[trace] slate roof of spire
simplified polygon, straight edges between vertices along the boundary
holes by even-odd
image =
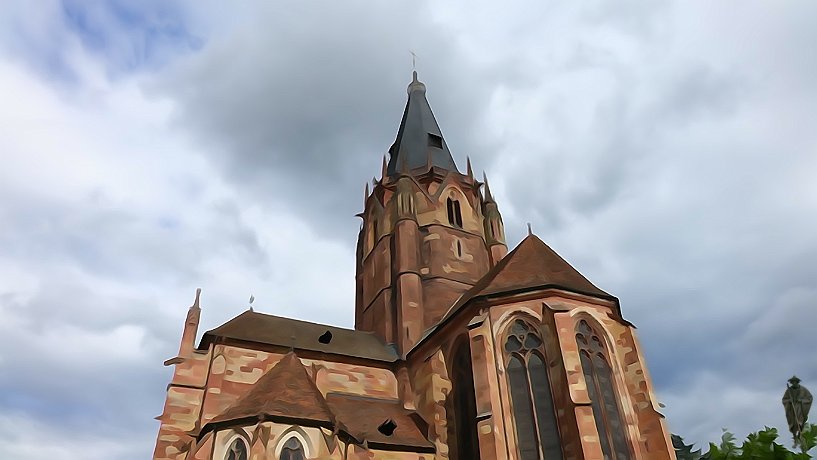
[[[451,171],[458,171],[452,156],[426,98],[426,86],[417,79],[416,70],[413,74],[413,80],[407,88],[408,98],[396,139],[389,151],[390,155],[387,172],[390,177],[401,173],[412,174],[427,172],[432,166]]]

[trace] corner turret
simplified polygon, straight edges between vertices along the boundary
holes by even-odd
[[[491,265],[495,266],[501,259],[507,255],[508,250],[505,238],[504,225],[496,203],[491,193],[487,178],[483,172],[483,180],[485,187],[482,209],[484,217],[484,224],[485,240],[489,250],[491,258]]]

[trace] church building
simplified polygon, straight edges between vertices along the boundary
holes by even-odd
[[[451,459],[516,460],[675,460],[664,416],[660,412],[634,326],[622,317],[618,299],[593,284],[533,233],[509,252],[501,214],[486,181],[475,178],[469,160],[464,174],[457,167],[415,72],[396,139],[383,160],[382,175],[366,195],[356,253],[355,330],[268,315],[250,309],[203,335],[195,345],[200,315],[199,290],[187,314],[178,355],[164,363],[175,368],[169,385],[153,458],[157,460]]]

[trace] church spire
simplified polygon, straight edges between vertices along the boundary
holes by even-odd
[[[417,71],[413,71],[413,81],[407,87],[408,99],[395,142],[389,150],[390,156],[387,171],[389,176],[393,176],[403,173],[407,174],[427,172],[431,167],[435,167],[451,171],[457,171],[456,165],[426,98],[426,86],[417,79]]]

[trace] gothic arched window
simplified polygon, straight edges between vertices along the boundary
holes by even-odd
[[[583,371],[585,378],[603,454],[605,460],[629,460],[630,456],[613,381],[613,376],[602,341],[596,333],[586,321],[582,320],[578,325],[576,337]]]
[[[295,436],[289,438],[283,446],[280,455],[280,460],[305,460],[305,456],[304,449],[301,443]]]
[[[478,441],[476,399],[470,346],[467,337],[457,343],[452,354],[452,362],[450,374],[453,389],[449,395],[448,410],[454,413],[448,414],[449,458],[456,460],[475,460],[480,458]]]
[[[225,460],[247,460],[248,456],[247,447],[245,441],[241,437],[235,438],[228,448],[225,456]]]
[[[462,228],[463,224],[459,200],[448,198],[447,203],[448,219],[450,224],[456,227]]]
[[[517,320],[511,325],[504,347],[507,358],[507,371],[520,460],[562,460],[561,445],[554,404],[552,396],[542,339],[535,329],[525,321]]]

